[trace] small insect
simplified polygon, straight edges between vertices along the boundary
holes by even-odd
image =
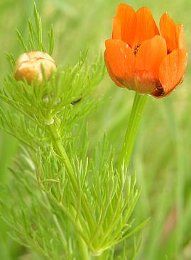
[[[80,102],[82,98],[80,98],[71,102],[72,105],[75,105]]]

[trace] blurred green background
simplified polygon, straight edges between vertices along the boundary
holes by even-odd
[[[191,118],[191,95],[190,84],[191,76],[189,55],[188,69],[183,84],[167,98],[158,100],[150,97],[147,106],[134,153],[131,170],[136,172],[138,184],[142,190],[136,214],[137,218],[141,219],[151,217],[150,221],[142,233],[142,242],[137,259],[191,259]],[[113,0],[42,0],[36,2],[43,19],[44,29],[48,28],[53,23],[55,34],[55,50],[53,55],[58,64],[72,64],[77,61],[80,51],[88,48],[91,54],[95,55],[104,49],[104,40],[110,37],[113,17],[117,6],[121,1]],[[134,93],[115,87],[107,74],[96,92],[96,96],[100,101],[100,107],[89,117],[90,134],[92,148],[106,131],[116,150],[121,143],[126,128]],[[16,38],[16,28],[20,29],[25,36],[27,27],[27,19],[32,16],[33,8],[33,0],[0,0],[0,85],[2,86],[4,76],[10,72],[5,53],[9,52],[19,55],[21,51]],[[158,22],[162,13],[166,11],[179,23],[183,23],[185,30],[185,40],[188,51],[190,51],[191,41],[191,0],[158,1],[144,0],[130,1],[123,1],[137,8],[144,6],[150,7],[157,22]],[[15,259],[37,259],[33,252],[31,253],[21,247],[8,236],[8,228],[0,219],[0,259],[4,260]],[[17,152],[17,141],[0,131],[0,183],[9,185],[10,172],[8,168]],[[6,197],[2,198],[6,201]]]

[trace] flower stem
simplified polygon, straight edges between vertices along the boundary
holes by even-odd
[[[79,192],[79,188],[75,173],[73,167],[67,154],[62,144],[62,140],[57,129],[56,125],[53,124],[49,126],[49,130],[52,137],[53,147],[55,151],[62,161],[65,167],[69,178],[71,182],[73,188],[76,193],[76,196],[78,196]],[[88,247],[85,242],[81,237],[82,236],[78,235],[78,239],[79,251],[80,259],[85,260],[89,260],[89,256]],[[88,219],[93,226],[92,217],[88,207],[86,199],[82,193],[81,202],[85,212],[87,215]],[[79,222],[77,220],[77,224],[81,230],[81,226]]]
[[[83,193],[80,192],[80,188],[76,176],[75,172],[68,156],[62,144],[62,140],[58,131],[56,125],[53,124],[49,126],[49,129],[52,137],[53,145],[55,151],[60,158],[63,163],[65,167],[69,178],[71,182],[73,188],[76,193],[76,196],[80,196],[78,195],[81,194],[81,202],[85,212],[90,225],[93,226],[94,226],[94,221],[92,216],[90,207],[89,206],[86,198]]]
[[[120,168],[123,163],[125,167],[128,168],[130,161],[135,142],[135,141],[140,124],[143,112],[147,97],[146,95],[140,95],[140,94],[136,92],[134,99],[133,106],[131,112],[127,129],[125,136],[123,145],[119,158],[119,162],[118,167]]]
[[[49,129],[52,137],[53,147],[55,151],[60,158],[64,164],[65,168],[66,168],[68,176],[71,182],[74,189],[74,190],[78,189],[78,186],[77,181],[75,177],[74,171],[70,161],[64,148],[62,144],[60,136],[57,129],[54,124],[53,124],[49,126]]]
[[[80,236],[78,236],[78,240],[79,250],[80,248],[79,252],[80,260],[89,260],[90,258],[86,243],[84,241]]]

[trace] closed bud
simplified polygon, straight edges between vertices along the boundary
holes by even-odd
[[[29,84],[33,81],[35,80],[39,82],[42,82],[44,78],[47,80],[49,79],[54,71],[56,71],[56,66],[55,62],[52,57],[48,54],[44,52],[37,51],[33,51],[33,52],[24,53],[17,59],[15,67],[15,79],[18,80],[26,80]]]

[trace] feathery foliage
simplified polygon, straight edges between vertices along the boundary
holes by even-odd
[[[106,257],[114,258],[115,254],[114,247],[128,238],[132,237],[142,228],[145,223],[137,224],[132,216],[135,207],[139,196],[139,192],[136,187],[134,179],[127,175],[127,170],[122,166],[117,168],[115,152],[105,136],[101,143],[95,147],[94,151],[89,151],[88,146],[89,141],[86,127],[87,115],[97,105],[92,92],[102,79],[105,72],[102,57],[98,57],[90,66],[87,62],[86,53],[82,53],[75,66],[60,66],[49,81],[40,82],[35,81],[30,85],[23,81],[16,81],[11,74],[4,81],[4,86],[0,93],[0,99],[2,103],[0,111],[0,124],[2,129],[17,138],[22,145],[21,152],[10,169],[13,175],[12,180],[12,185],[2,191],[12,194],[7,203],[1,202],[1,209],[3,219],[12,228],[11,236],[20,243],[48,259],[88,259],[92,256],[102,255],[103,251]],[[53,32],[50,30],[48,48],[44,44],[41,19],[35,6],[34,11],[34,23],[28,22],[29,37],[26,42],[19,31],[18,37],[24,52],[35,50],[47,51],[51,54],[53,50]],[[15,58],[9,55],[9,59],[14,67]],[[119,252],[123,255],[123,251],[119,245]]]

